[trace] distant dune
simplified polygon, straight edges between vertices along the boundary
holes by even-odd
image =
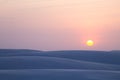
[[[17,49],[0,49],[0,80],[120,80],[120,52],[118,51],[77,51],[68,51],[70,50],[64,51],[41,51],[37,50]]]

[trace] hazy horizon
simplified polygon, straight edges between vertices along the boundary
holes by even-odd
[[[54,0],[48,1],[50,0],[10,0],[12,1],[6,0],[0,0],[0,48],[5,49],[25,49],[46,50],[108,50],[120,50],[120,4],[120,0],[83,0]],[[95,44],[95,45],[91,47],[87,47],[85,43],[89,39],[93,40]]]

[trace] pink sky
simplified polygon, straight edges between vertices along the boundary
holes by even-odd
[[[79,50],[83,49],[96,50],[113,50],[120,49],[120,0],[9,0],[11,1],[5,0],[0,0],[0,48],[21,48],[30,49],[51,50]],[[96,44],[92,47],[88,47],[84,44],[88,39],[92,39],[95,43]]]

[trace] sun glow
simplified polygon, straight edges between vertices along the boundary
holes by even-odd
[[[93,46],[94,45],[94,41],[92,40],[88,40],[86,43],[87,46]]]

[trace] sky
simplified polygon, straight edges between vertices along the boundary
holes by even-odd
[[[120,0],[0,0],[0,48],[9,49],[9,48],[14,49],[27,49],[48,50],[120,50]],[[95,44],[91,47],[86,46],[85,42],[88,40],[93,40]]]

